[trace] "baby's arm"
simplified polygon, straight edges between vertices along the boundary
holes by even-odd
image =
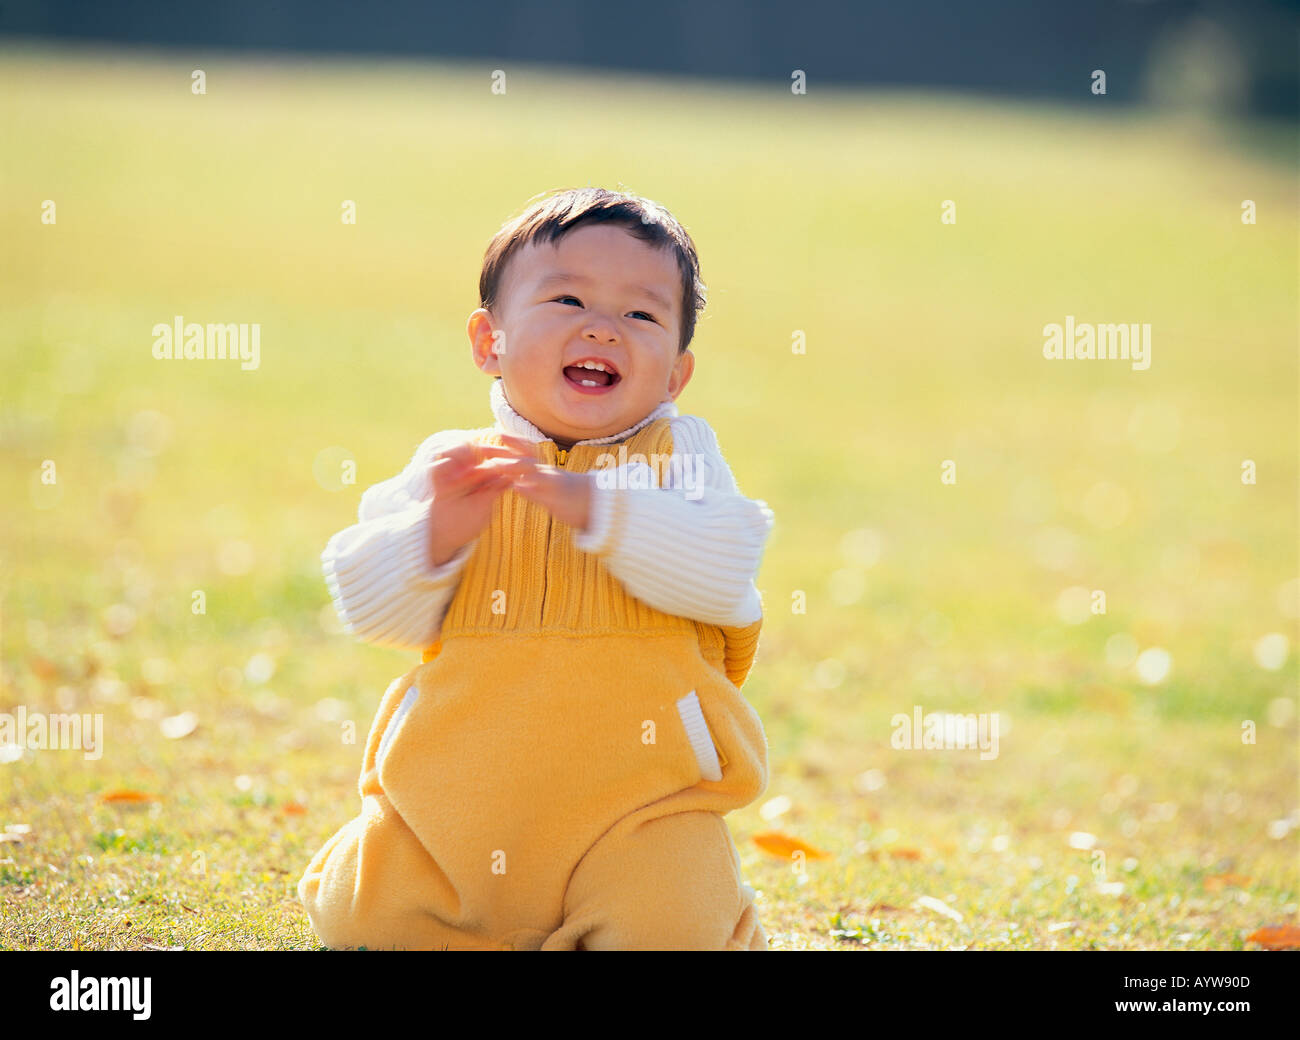
[[[366,642],[382,647],[422,650],[436,641],[442,620],[474,543],[469,543],[442,566],[431,567],[432,484],[429,470],[435,455],[471,438],[479,431],[449,430],[432,435],[422,443],[402,473],[369,487],[362,495],[357,523],[333,535],[321,556],[322,568],[335,608],[346,631]]]
[[[754,581],[774,516],[764,501],[747,499],[739,491],[708,424],[697,416],[678,416],[671,421],[674,455],[690,459],[692,466],[673,466],[660,488],[602,487],[593,480],[589,527],[574,536],[577,548],[599,556],[607,568],[633,595],[659,610],[717,625],[744,626],[761,619],[762,609]]]

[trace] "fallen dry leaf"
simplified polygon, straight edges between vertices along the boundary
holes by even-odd
[[[773,856],[784,859],[791,859],[796,852],[802,852],[807,859],[823,859],[832,858],[832,854],[819,849],[806,843],[799,839],[781,832],[769,831],[755,834],[752,839],[757,846],[765,852]]]
[[[1211,876],[1204,879],[1204,886],[1207,891],[1216,891],[1228,887],[1244,887],[1251,882],[1251,878],[1231,873]]]
[[[921,850],[907,847],[894,847],[896,848],[872,850],[866,853],[866,857],[874,860],[884,856],[912,861],[918,861],[924,859]]]
[[[29,665],[33,673],[42,679],[48,681],[58,677],[58,667],[52,662],[37,655],[29,655]]]
[[[1277,925],[1260,928],[1247,937],[1247,941],[1258,943],[1268,949],[1272,950],[1295,949],[1300,948],[1300,929],[1293,925]]]
[[[922,853],[919,850],[912,848],[901,847],[884,850],[886,854],[894,858],[916,861],[923,859]]]
[[[100,795],[100,801],[107,803],[136,803],[158,801],[157,796],[133,789],[116,789]]]

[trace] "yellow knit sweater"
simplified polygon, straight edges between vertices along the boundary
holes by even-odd
[[[570,635],[593,635],[621,632],[692,631],[700,641],[701,652],[739,688],[743,685],[755,655],[762,619],[744,627],[718,626],[664,613],[630,596],[600,562],[601,551],[583,553],[574,546],[572,527],[554,519],[545,509],[517,495],[505,494],[498,501],[491,522],[467,563],[459,589],[446,611],[439,642],[424,650],[425,663],[437,656],[444,640],[456,635],[539,632]],[[659,480],[665,480],[665,462],[673,452],[669,418],[648,425],[628,442],[628,456],[641,452],[657,463]],[[565,452],[549,440],[539,443],[540,461],[580,473],[589,472],[609,446],[580,444]],[[606,544],[619,538],[618,499]],[[501,445],[500,435],[490,434],[478,438],[484,444]]]

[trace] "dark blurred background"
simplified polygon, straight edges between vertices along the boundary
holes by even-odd
[[[359,5],[349,0],[227,0],[210,4],[170,4],[137,0],[9,0],[0,5],[0,36],[160,45],[504,60],[712,78],[788,81],[793,69],[805,68],[817,83],[928,86],[1087,103],[1090,71],[1105,69],[1107,98],[1124,104],[1147,101],[1296,120],[1300,106],[1296,59],[1300,4],[1297,0],[1198,2],[1191,0],[988,0],[981,2],[844,3],[833,0],[660,0],[653,4],[612,4],[605,0],[496,0],[492,3],[430,3],[414,0]]]

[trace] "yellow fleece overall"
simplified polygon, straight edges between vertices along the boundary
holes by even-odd
[[[761,620],[744,627],[717,626],[659,611],[627,593],[600,561],[605,552],[585,553],[573,546],[573,529],[511,490],[500,497],[445,614],[439,642],[425,651],[423,662],[391,683],[383,697],[368,735],[359,782],[362,813],[335,833],[313,857],[297,887],[316,933],[330,947],[433,949],[767,949],[767,942],[723,814],[753,801],[767,786],[767,745],[760,719],[739,691],[755,655]],[[668,418],[649,424],[625,441],[629,457],[643,452],[663,475],[673,445]],[[548,440],[537,445],[540,461],[587,473],[616,445],[576,445],[565,453]],[[499,434],[485,433],[482,443],[501,444]],[[616,506],[610,538],[616,537],[620,516]]]

